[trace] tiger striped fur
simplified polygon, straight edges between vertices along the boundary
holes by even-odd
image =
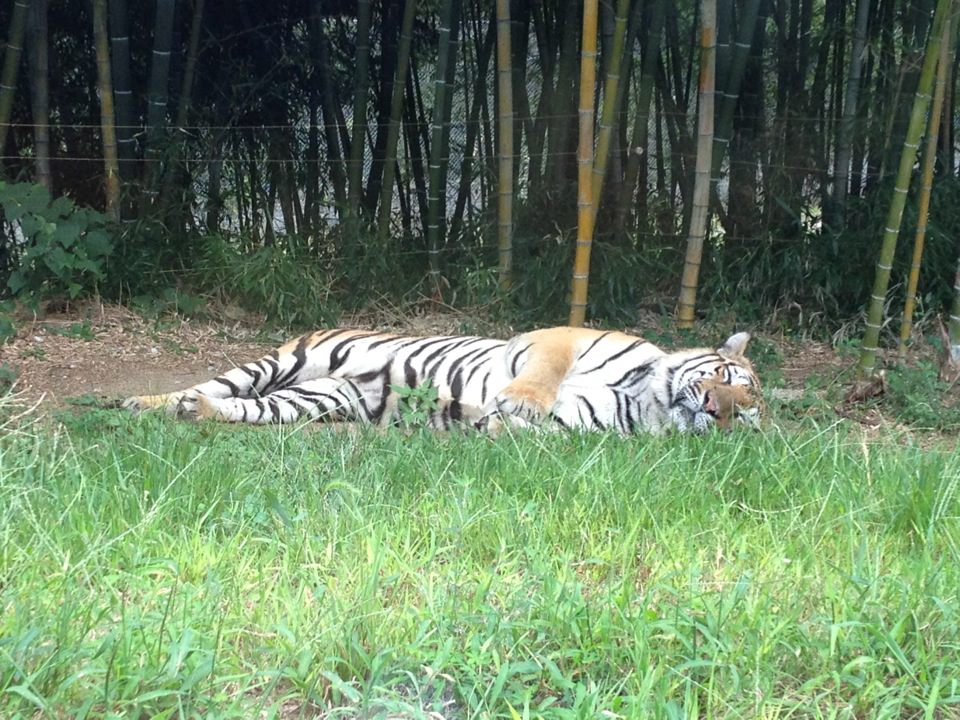
[[[250,423],[292,423],[302,418],[387,425],[397,421],[400,413],[397,386],[418,387],[429,381],[438,390],[438,405],[430,414],[429,425],[439,430],[465,423],[494,434],[505,426],[660,433],[669,430],[702,432],[714,425],[724,428],[739,420],[756,427],[762,410],[759,380],[744,353],[750,335],[735,333],[718,350],[694,349],[668,353],[641,338],[618,332],[559,327],[529,332],[508,341],[466,336],[411,337],[380,332],[336,329],[306,334],[259,359],[183,391],[129,398],[122,404],[133,412],[158,407],[180,416]]]

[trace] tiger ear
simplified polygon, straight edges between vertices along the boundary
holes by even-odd
[[[727,356],[743,356],[745,352],[748,343],[752,336],[747,332],[739,332],[729,337],[723,345],[718,349],[718,353]]]

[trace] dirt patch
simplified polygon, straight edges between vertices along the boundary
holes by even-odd
[[[254,339],[254,330],[237,325],[229,328],[185,321],[162,324],[152,323],[121,307],[89,305],[68,314],[56,314],[25,321],[21,318],[17,320],[18,333],[13,340],[0,347],[0,361],[13,367],[18,375],[16,387],[30,403],[43,397],[45,404],[62,405],[68,397],[82,395],[123,397],[129,394],[167,390],[188,386],[263,353],[264,345]]]

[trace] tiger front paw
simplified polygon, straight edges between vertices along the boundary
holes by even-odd
[[[120,407],[136,415],[146,411],[160,409],[164,410],[169,414],[174,414],[180,400],[182,393],[171,393],[167,394],[136,396],[127,398],[120,403]]]
[[[219,415],[219,411],[215,406],[211,398],[199,393],[193,392],[186,392],[179,400],[175,409],[175,414],[178,418],[190,421],[195,421],[207,419],[216,419]]]
[[[505,431],[509,432],[515,429],[527,429],[535,427],[535,426],[523,418],[513,415],[505,415],[499,412],[495,411],[486,415],[474,424],[475,428],[493,438],[497,437]]]
[[[494,399],[496,411],[500,416],[506,416],[520,420],[526,425],[539,423],[547,414],[548,410],[540,400],[528,394],[521,395],[513,394],[508,395],[502,394]]]

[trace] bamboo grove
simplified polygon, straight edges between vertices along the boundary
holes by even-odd
[[[35,183],[113,216],[120,240],[110,277],[132,294],[156,271],[173,285],[207,262],[224,262],[225,247],[237,263],[266,252],[315,268],[335,299],[416,290],[454,303],[506,298],[546,319],[592,316],[629,319],[641,308],[675,309],[686,326],[718,300],[742,315],[778,313],[792,322],[852,317],[878,296],[867,327],[881,329],[891,296],[936,311],[952,303],[960,227],[956,136],[957,4],[948,0],[284,0],[273,3],[218,0],[1,0],[0,27],[6,41],[0,83],[0,142],[4,180]],[[0,246],[0,282],[15,267],[26,241],[5,221]],[[919,232],[924,263],[905,242],[879,244],[884,235]],[[930,108],[935,80],[938,94],[932,123]],[[910,265],[919,268],[905,293]]]

